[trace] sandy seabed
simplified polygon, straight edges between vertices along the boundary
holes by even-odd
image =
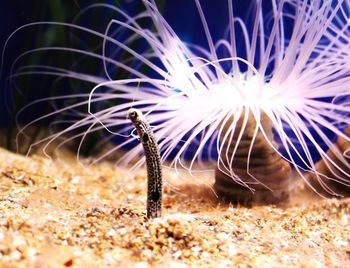
[[[92,166],[78,165],[73,155],[62,153],[55,161],[38,155],[26,157],[0,149],[0,267],[185,267],[189,266],[200,267],[346,267],[350,265],[350,198],[339,200],[320,199],[316,196],[283,206],[258,206],[246,207],[220,203],[215,197],[208,185],[209,181],[178,178],[175,173],[167,172],[165,176],[168,183],[164,188],[163,217],[149,221],[145,216],[146,180],[144,171],[132,173],[106,162]]]

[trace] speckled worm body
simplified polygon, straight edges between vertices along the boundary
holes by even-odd
[[[160,159],[160,155],[159,148],[152,130],[143,115],[139,110],[133,108],[128,111],[129,117],[136,129],[144,149],[144,153],[146,158],[148,187],[147,194],[147,217],[150,218],[161,217],[162,193],[162,173]]]

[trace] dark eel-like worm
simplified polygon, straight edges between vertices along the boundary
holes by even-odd
[[[156,139],[152,130],[150,126],[143,115],[139,110],[133,108],[128,110],[128,115],[130,119],[135,127],[139,137],[144,149],[145,159],[146,157],[148,187],[147,194],[147,218],[161,217],[162,198],[162,173],[159,148]]]

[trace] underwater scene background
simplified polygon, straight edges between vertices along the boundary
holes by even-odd
[[[6,27],[1,36],[4,46],[2,60],[2,73],[1,124],[7,132],[4,146],[15,151],[16,145],[25,144],[19,151],[26,153],[37,144],[55,139],[54,133],[68,134],[76,140],[72,146],[85,156],[90,155],[106,136],[106,144],[110,141],[129,151],[138,141],[124,141],[134,134],[130,130],[130,122],[125,121],[119,111],[107,118],[101,111],[112,111],[113,107],[121,107],[131,101],[131,106],[135,98],[124,94],[107,97],[110,89],[104,82],[139,78],[140,74],[155,80],[164,79],[164,73],[169,72],[174,80],[177,72],[179,77],[168,94],[179,95],[188,89],[175,85],[182,82],[181,67],[172,74],[172,69],[176,69],[177,60],[165,57],[170,63],[170,69],[165,65],[161,54],[152,55],[151,43],[141,35],[150,32],[167,46],[167,36],[162,36],[161,27],[168,23],[179,39],[203,59],[207,57],[214,64],[206,66],[204,72],[214,81],[220,78],[217,68],[229,78],[238,77],[244,81],[252,75],[253,69],[265,64],[262,82],[268,84],[274,75],[275,69],[283,57],[288,58],[288,50],[279,53],[280,47],[290,45],[297,31],[299,11],[295,6],[300,5],[301,13],[310,18],[310,23],[297,41],[300,47],[305,46],[304,42],[315,28],[314,23],[323,23],[322,16],[341,31],[347,33],[345,21],[348,14],[348,5],[345,0],[335,17],[330,10],[339,8],[340,2],[330,1],[323,5],[321,0],[314,3],[293,1],[280,2],[270,1],[233,1],[233,11],[229,9],[229,2],[205,1],[153,1],[159,13],[152,18],[143,18],[144,11],[152,13],[152,4],[145,8],[144,1],[84,1],[50,2],[34,1],[30,3],[15,0],[1,8]],[[319,114],[321,121],[308,118],[310,111],[293,111],[296,118],[292,119],[285,114],[272,125],[273,138],[279,153],[298,170],[314,170],[314,163],[325,156],[326,152],[348,123],[347,94],[340,93],[315,95],[311,99],[325,106],[328,102],[335,106],[334,115]],[[205,160],[218,158],[219,142],[215,136],[223,134],[213,130],[213,138],[208,138],[212,123],[197,132],[187,128],[180,140],[173,139],[165,134],[163,138],[165,159]],[[318,66],[318,62],[311,62],[320,55],[323,47],[332,47],[331,38],[339,38],[330,31],[329,36],[310,46],[315,46],[315,51],[306,56],[305,64]],[[123,21],[125,15],[139,19],[140,32],[136,32],[125,24],[110,24],[113,18]],[[140,85],[131,82],[136,97],[141,99],[154,91],[147,85],[139,90]],[[226,42],[232,42],[231,31],[234,31],[235,50],[234,55],[242,60],[235,62],[226,60],[232,56]],[[153,120],[162,128],[166,120],[159,119],[162,112],[171,112],[171,105],[156,112]],[[261,44],[268,47],[268,42],[275,39],[269,35],[281,26],[276,38],[275,44],[264,51]],[[293,52],[297,68],[305,60],[300,59],[303,52]],[[211,99],[202,94],[188,99],[195,105],[196,99]],[[153,67],[139,59],[137,55],[148,56]],[[106,95],[102,101],[94,101],[93,93]],[[231,12],[235,17],[235,26],[230,28]],[[292,93],[294,80],[285,86]],[[223,98],[216,104],[225,108],[226,102]],[[287,70],[293,60],[284,60]],[[192,63],[189,54],[184,54],[184,59]],[[103,122],[95,114],[99,114],[107,120]],[[101,34],[111,39],[101,41]],[[200,83],[207,83],[203,77],[199,77]],[[259,90],[259,85],[255,84],[252,91]],[[277,13],[283,11],[283,17],[279,18]],[[277,74],[287,77],[283,70]],[[212,43],[216,45],[213,59],[213,50]],[[336,41],[343,44],[343,37]],[[261,36],[259,31],[264,32],[267,36]],[[100,83],[99,87],[95,92],[95,85]],[[215,122],[227,120],[223,117]],[[331,77],[337,77],[337,70]],[[147,104],[140,104],[144,110]],[[18,127],[21,132],[16,136]],[[215,63],[215,57],[221,60]],[[295,129],[293,119],[297,122]],[[136,155],[131,153],[129,159]],[[160,15],[164,16],[165,24]],[[233,98],[230,94],[226,99]],[[255,101],[256,96],[250,98]]]
[[[0,89],[0,267],[309,267],[347,267],[350,261],[350,127],[344,130],[350,123],[350,0],[131,0],[12,0],[0,2],[0,45],[2,49]],[[141,110],[155,133],[161,149],[163,179],[161,204],[162,216],[155,219],[146,218],[149,181],[140,140],[127,115],[130,107]],[[119,22],[110,25],[113,18]]]

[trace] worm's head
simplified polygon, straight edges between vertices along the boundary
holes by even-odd
[[[128,110],[128,115],[130,119],[133,122],[135,122],[139,121],[140,118],[142,118],[142,114],[141,111],[138,110],[134,108],[132,108]]]

